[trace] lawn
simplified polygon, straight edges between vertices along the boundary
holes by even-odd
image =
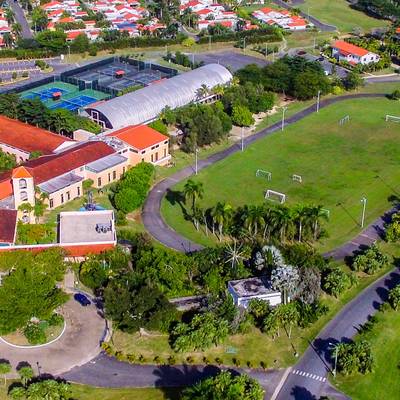
[[[179,390],[171,388],[167,389],[143,388],[111,389],[98,388],[82,385],[74,385],[72,387],[72,398],[78,400],[91,400],[95,399],[108,400],[179,400]],[[0,400],[8,400],[11,398],[7,396],[7,388],[2,383],[0,386]]]
[[[373,18],[360,11],[355,10],[351,8],[349,2],[345,0],[304,0],[306,1],[298,6],[303,12],[308,13],[323,22],[329,24],[335,25],[340,32],[343,33],[351,32],[353,28],[358,27],[365,31],[369,31],[374,28],[387,26],[389,25],[389,21],[382,20]]]
[[[200,172],[197,179],[204,183],[205,197],[199,204],[202,207],[214,206],[217,201],[225,201],[235,206],[246,204],[259,204],[264,202],[264,192],[268,188],[285,193],[289,204],[306,203],[320,204],[330,211],[330,220],[327,226],[329,237],[323,240],[319,245],[320,250],[329,250],[349,240],[360,232],[361,198],[365,195],[367,199],[366,223],[370,223],[391,206],[387,198],[400,189],[399,185],[400,171],[398,167],[398,153],[397,149],[400,130],[398,124],[384,122],[385,114],[399,115],[399,103],[385,99],[359,99],[345,101],[320,110],[319,114],[315,113],[293,125],[266,138],[260,140],[247,148],[244,153],[237,153],[222,161]],[[164,199],[161,208],[164,219],[174,229],[192,240],[208,245],[215,242],[215,238],[207,238],[203,231],[196,231],[190,222],[184,219],[180,206]],[[264,179],[254,177],[257,168],[272,172],[272,181],[268,182]],[[337,123],[346,114],[350,114],[350,121],[342,127]],[[291,180],[292,174],[302,175],[302,185]],[[177,185],[174,190],[182,190],[184,182]],[[245,184],[246,190],[241,190]]]

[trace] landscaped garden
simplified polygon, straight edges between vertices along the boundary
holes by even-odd
[[[324,225],[328,236],[320,239],[319,249],[330,250],[357,235],[361,230],[360,226],[362,210],[361,199],[365,196],[367,200],[365,225],[370,223],[391,206],[388,197],[394,195],[398,187],[399,175],[396,151],[398,136],[398,127],[395,123],[385,122],[385,114],[398,115],[398,102],[385,99],[358,99],[345,101],[320,110],[291,126],[287,126],[283,132],[278,132],[251,145],[242,153],[238,153],[200,172],[194,181],[203,183],[204,197],[197,202],[198,207],[202,209],[215,206],[217,202],[225,202],[233,206],[258,205],[265,203],[264,196],[266,190],[271,189],[285,194],[287,202],[291,206],[299,203],[322,205],[329,213],[329,221]],[[190,218],[185,219],[180,202],[175,199],[183,189],[185,182],[181,182],[162,204],[162,213],[167,223],[183,235],[197,242],[207,245],[217,242],[216,236],[206,234],[203,226],[197,231]],[[273,180],[269,181],[264,177],[255,177],[258,169],[271,172]],[[342,125],[338,122],[346,115],[350,115],[350,120]],[[292,174],[301,175],[302,183],[292,180]]]

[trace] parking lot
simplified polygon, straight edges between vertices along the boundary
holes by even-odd
[[[265,60],[241,53],[232,51],[223,51],[221,52],[212,52],[206,53],[194,54],[194,60],[198,62],[202,61],[206,64],[216,63],[224,66],[234,72],[244,67],[249,64],[256,64],[262,67],[269,63]],[[189,56],[192,58],[192,55]]]

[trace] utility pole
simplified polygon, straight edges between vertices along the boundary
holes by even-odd
[[[243,51],[245,54],[246,50],[246,39],[244,36],[243,41]]]
[[[321,92],[319,89],[317,97],[317,105],[316,110],[317,114],[319,112],[320,104],[320,96]]]
[[[209,35],[209,50],[211,50],[211,35]]]
[[[281,130],[282,131],[284,130],[285,122],[285,113],[287,109],[287,107],[283,107],[282,110],[282,115]]]
[[[198,173],[198,153],[199,151],[196,145],[195,152],[195,175],[199,174]]]
[[[365,217],[366,206],[367,200],[365,196],[363,198],[362,196],[361,202],[363,206],[362,211],[361,224],[361,228],[363,228],[364,227]]]
[[[244,129],[242,126],[241,131],[241,150],[243,153],[244,149]]]

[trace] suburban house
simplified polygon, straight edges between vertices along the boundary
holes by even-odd
[[[5,117],[0,115],[0,149],[5,153],[14,155],[17,162],[27,161],[33,152],[37,155],[47,155],[61,151],[76,143],[70,139],[16,120]]]
[[[273,289],[269,280],[264,277],[253,277],[250,278],[232,281],[228,281],[228,291],[232,297],[236,306],[247,308],[251,300],[256,299],[267,301],[272,307],[282,303],[282,293],[278,290]]]
[[[283,29],[291,31],[305,30],[313,25],[301,16],[292,14],[289,10],[279,10],[268,7],[266,7],[255,11],[252,13],[253,17],[262,22],[268,25],[273,26],[278,26]]]
[[[374,53],[362,48],[341,40],[338,40],[332,44],[332,56],[339,61],[345,61],[353,65],[361,64],[366,65],[372,63],[376,63],[380,61],[380,56]]]

